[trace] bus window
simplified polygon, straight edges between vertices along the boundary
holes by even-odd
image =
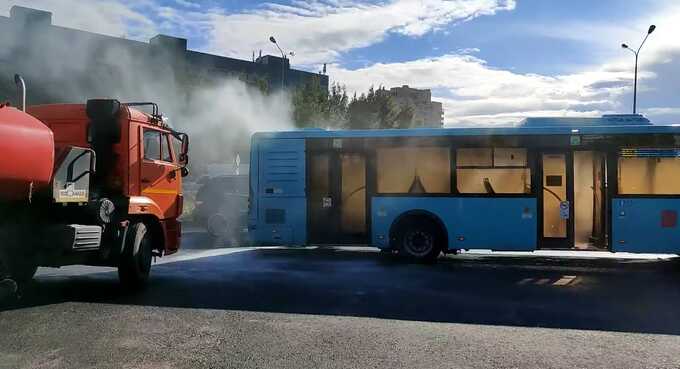
[[[456,153],[457,167],[493,167],[493,150],[490,148],[460,148],[462,149],[457,149]]]
[[[642,195],[671,195],[680,194],[680,158],[672,157],[620,157],[618,161],[619,185],[619,194]]]
[[[449,147],[401,147],[397,148],[377,148],[377,187],[378,193],[450,193],[451,184],[450,151]]]
[[[469,194],[531,194],[531,172],[527,165],[527,150],[523,148],[485,148],[473,149],[465,148],[456,150],[456,167],[457,188],[460,193]]]
[[[527,153],[526,149],[520,148],[495,148],[494,151],[494,167],[527,167]]]

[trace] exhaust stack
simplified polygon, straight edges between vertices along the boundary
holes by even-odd
[[[15,74],[14,78],[17,89],[18,98],[20,99],[21,103],[21,110],[25,112],[26,110],[26,85],[24,80],[19,74]]]

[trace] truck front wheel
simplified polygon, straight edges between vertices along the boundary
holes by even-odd
[[[141,222],[136,222],[131,225],[127,231],[123,252],[120,258],[118,269],[119,278],[122,285],[127,289],[131,289],[135,290],[143,288],[146,284],[148,280],[151,266],[152,256],[152,242],[151,233],[145,224]]]

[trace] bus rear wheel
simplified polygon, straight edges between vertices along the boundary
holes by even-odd
[[[400,254],[414,261],[426,263],[431,263],[435,261],[441,252],[442,237],[439,229],[437,225],[431,221],[420,218],[414,218],[402,223],[396,239],[398,249]]]
[[[151,266],[152,256],[152,242],[151,233],[147,226],[142,222],[135,222],[128,229],[125,241],[124,249],[120,259],[118,269],[119,279],[124,288],[132,290],[138,290],[144,287],[148,280]]]

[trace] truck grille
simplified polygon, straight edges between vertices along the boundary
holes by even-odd
[[[69,225],[68,227],[72,229],[74,235],[72,249],[75,251],[93,250],[99,248],[101,244],[102,233],[102,229],[100,226],[92,225]]]

